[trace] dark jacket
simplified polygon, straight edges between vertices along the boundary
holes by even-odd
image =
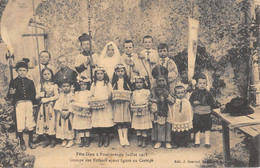
[[[201,103],[198,105],[205,106],[210,106],[212,108],[217,108],[217,104],[216,101],[210,91],[204,90],[199,90],[197,89],[191,94],[190,99],[191,105],[194,106],[193,102],[195,101],[199,101]]]
[[[12,98],[12,104],[14,105],[20,100],[28,100],[32,101],[33,104],[36,104],[36,100],[35,95],[36,97],[36,92],[34,82],[26,77],[22,78],[20,77],[16,77],[16,78],[10,81],[9,88],[7,96],[8,98]],[[15,94],[12,95],[10,94],[10,90],[11,88],[16,89]]]

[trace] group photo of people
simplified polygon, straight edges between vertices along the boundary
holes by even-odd
[[[259,55],[259,10],[260,5],[259,0],[231,0],[227,1],[215,0],[204,1],[194,0],[185,1],[179,0],[123,0],[119,1],[95,0],[18,0],[0,0],[0,57],[4,58],[0,62],[0,167],[177,167],[233,167],[259,165],[259,114],[260,108]]]
[[[134,44],[133,40],[127,40],[123,43],[124,53],[120,53],[117,46],[114,42],[108,42],[99,56],[90,50],[90,36],[85,33],[78,37],[82,51],[79,55],[75,56],[74,69],[69,68],[67,58],[64,54],[57,58],[60,69],[54,74],[53,67],[49,63],[52,54],[45,50],[40,53],[40,60],[41,74],[37,68],[28,71],[28,59],[24,59],[16,64],[15,68],[18,74],[16,78],[10,82],[8,96],[13,99],[16,110],[17,134],[20,141],[20,146],[23,150],[27,149],[22,135],[25,129],[29,129],[29,139],[28,146],[32,149],[36,148],[33,139],[33,130],[37,135],[37,141],[44,148],[48,146],[52,148],[62,139],[61,146],[69,148],[76,144],[80,147],[87,147],[96,143],[98,147],[108,147],[110,142],[110,134],[117,134],[121,147],[129,146],[128,129],[135,129],[138,144],[133,144],[146,149],[147,141],[152,141],[153,147],[157,149],[163,146],[168,149],[181,147],[200,147],[200,134],[205,132],[205,147],[210,149],[210,133],[212,122],[210,117],[212,109],[218,107],[211,93],[207,90],[207,77],[204,73],[197,74],[193,81],[189,83],[182,83],[182,76],[178,72],[178,68],[173,59],[169,58],[169,52],[167,43],[160,43],[156,49],[150,48],[153,44],[153,37],[147,35],[143,37],[143,50],[139,53],[134,53]],[[98,135],[98,142],[92,142],[91,138],[93,131]],[[192,143],[191,132],[194,136],[194,143]],[[148,133],[152,134],[148,140]]]

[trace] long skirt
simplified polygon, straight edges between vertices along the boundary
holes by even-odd
[[[57,112],[56,132],[56,138],[62,139],[66,139],[70,140],[74,139],[74,130],[72,128],[72,123],[73,119],[71,114],[67,119],[62,118],[59,112],[58,114]]]
[[[108,103],[107,107],[103,109],[96,109],[92,111],[92,127],[98,128],[101,127],[110,127],[114,126],[113,116],[112,111],[112,107],[110,103]]]

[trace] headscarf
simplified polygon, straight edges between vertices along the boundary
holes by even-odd
[[[99,62],[99,66],[104,67],[105,71],[106,70],[109,77],[109,79],[113,79],[112,78],[114,72],[114,68],[119,62],[120,64],[120,53],[117,46],[114,42],[111,41],[107,43],[102,51],[102,52],[99,58],[100,59]],[[108,57],[107,54],[107,47],[111,44],[114,49],[114,55],[112,57]]]

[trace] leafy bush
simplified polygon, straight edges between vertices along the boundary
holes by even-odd
[[[10,139],[8,133],[10,130],[14,125],[13,119],[12,116],[14,112],[13,111],[13,107],[9,104],[0,104],[0,167],[19,167],[32,168],[34,165],[35,157],[30,155],[26,155],[20,148],[18,139]]]

